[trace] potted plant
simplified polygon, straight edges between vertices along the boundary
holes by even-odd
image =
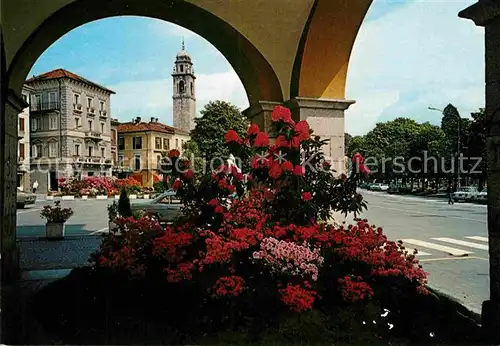
[[[60,201],[56,201],[54,207],[48,205],[44,206],[41,212],[41,217],[47,219],[46,226],[46,237],[50,239],[59,239],[64,238],[65,230],[65,223],[74,213],[71,208],[61,208]]]
[[[115,220],[118,216],[118,203],[115,201],[113,201],[113,203],[107,206],[108,214],[108,227],[109,231],[112,231],[116,226],[116,224],[114,222]]]

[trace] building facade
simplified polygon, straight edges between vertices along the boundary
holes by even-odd
[[[117,128],[120,123],[119,123],[118,119],[115,119],[111,118],[111,154],[112,166],[113,168],[117,166],[118,162],[118,152],[117,148],[118,136],[118,130]]]
[[[31,186],[30,173],[30,107],[25,107],[18,117],[18,133],[17,178],[17,187],[24,191],[29,191]],[[22,96],[24,101],[29,104],[30,102],[30,96],[33,91],[32,87],[24,86],[22,90]]]
[[[173,127],[179,130],[188,133],[195,128],[196,103],[195,89],[195,82],[196,78],[194,73],[194,69],[192,59],[186,51],[183,42],[182,46],[182,50],[177,54],[172,74],[173,82]]]
[[[37,180],[39,184],[39,191],[54,191],[58,189],[57,179],[63,177],[67,178],[73,176],[80,178],[88,176],[111,175],[112,159],[110,96],[115,92],[63,69],[57,69],[35,77],[28,79],[25,84],[33,89],[30,102],[31,180]]]
[[[140,116],[133,121],[117,125],[118,135],[118,166],[114,170],[119,177],[130,176],[139,181],[143,186],[152,187],[154,182],[162,179],[162,174],[160,166],[162,155],[173,149],[177,149],[182,153],[182,145],[189,140],[189,134],[159,122],[157,118],[151,118],[149,122],[143,122]]]

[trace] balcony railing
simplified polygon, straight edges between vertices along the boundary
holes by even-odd
[[[88,139],[98,140],[102,140],[102,134],[98,132],[91,131],[87,131],[86,133],[85,131],[85,137]]]
[[[18,129],[18,138],[20,139],[25,137],[26,133],[24,129],[20,130],[22,129]]]
[[[95,115],[95,108],[93,107],[87,107],[87,113],[90,115]]]
[[[18,159],[17,164],[19,165],[23,165],[25,162],[25,158],[23,157],[18,157]]]
[[[105,110],[99,110],[99,115],[102,117],[106,117],[107,115],[107,111]]]
[[[53,101],[49,102],[33,103],[31,105],[30,111],[33,112],[51,111],[60,109],[59,108],[59,102]]]
[[[82,105],[80,104],[73,104],[73,108],[75,112],[80,113],[82,113],[83,109]]]
[[[86,156],[84,157],[74,157],[74,162],[76,163],[80,163],[86,165],[112,165],[112,160],[108,158],[99,157],[97,156]]]

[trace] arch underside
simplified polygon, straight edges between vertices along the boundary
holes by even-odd
[[[22,46],[15,56],[9,67],[8,73],[9,79],[9,88],[17,92],[21,91],[24,82],[31,68],[41,54],[54,42],[68,32],[79,26],[92,21],[109,17],[129,15],[149,17],[164,20],[186,28],[202,36],[214,45],[226,58],[232,66],[244,85],[250,104],[262,100],[283,101],[283,95],[279,82],[271,66],[249,41],[228,24],[207,11],[185,1],[131,0],[112,1],[90,0],[77,0],[60,9],[43,22]]]
[[[343,99],[348,65],[351,52],[359,28],[372,0],[290,0],[285,4],[280,0],[243,0],[225,3],[211,0],[123,0],[119,1],[85,0],[58,0],[66,4],[43,21],[15,53],[8,67],[9,88],[20,93],[25,79],[31,68],[40,55],[59,38],[75,28],[89,22],[109,17],[128,15],[149,17],[163,20],[179,25],[196,33],[208,40],[224,55],[240,78],[247,93],[249,103],[253,104],[262,100],[280,102],[296,97]],[[13,1],[19,1],[26,6],[28,0],[5,0],[10,2],[11,9],[16,8]],[[37,6],[43,6],[43,2],[30,3],[34,12]]]

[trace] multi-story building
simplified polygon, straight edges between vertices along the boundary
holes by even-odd
[[[17,183],[17,187],[24,191],[28,191],[31,184],[29,170],[30,172],[30,157],[29,153],[30,147],[30,108],[26,107],[18,116],[18,140]],[[33,90],[30,86],[24,86],[22,90],[22,96],[25,102],[29,104],[30,102],[30,96]]]
[[[151,118],[150,122],[143,122],[140,116],[133,120],[135,121],[120,124],[117,128],[118,132],[118,139],[119,165],[115,170],[120,178],[122,174],[131,176],[145,186],[151,187],[156,180],[162,179],[162,173],[159,166],[162,158],[162,154],[167,152],[172,149],[177,149],[182,153],[182,145],[189,140],[189,134],[159,122],[157,118]]]
[[[102,86],[63,69],[57,69],[29,79],[25,83],[33,89],[30,108],[31,128],[31,179],[38,181],[40,191],[58,189],[57,178],[74,176],[81,177],[99,175],[110,175],[112,166],[110,97],[114,92]]]

